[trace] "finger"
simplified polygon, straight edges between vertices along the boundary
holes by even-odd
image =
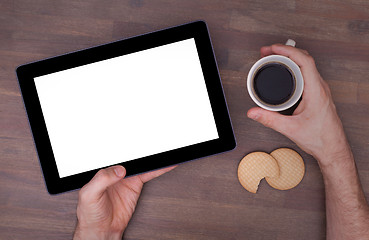
[[[281,54],[279,53],[273,52],[272,46],[264,46],[260,49],[261,57],[263,57],[274,54]],[[297,49],[307,56],[309,56],[309,55],[308,51],[302,49],[294,48]],[[286,45],[279,44],[275,44],[275,45],[286,46]]]
[[[305,51],[291,46],[288,46],[280,44],[275,44],[271,46],[272,53],[282,55],[288,57],[296,63],[300,68],[303,75],[306,76],[304,75],[318,74],[318,72],[316,68],[314,59]]]
[[[161,175],[170,171],[177,167],[178,166],[172,166],[170,167],[153,171],[141,174],[142,175],[139,175],[143,183],[145,183],[155,178],[160,176]]]
[[[303,49],[298,49],[301,51],[306,55],[309,56],[310,55],[308,51]]]
[[[263,46],[260,50],[261,57],[263,57],[273,54],[271,46]]]
[[[279,114],[281,113],[265,110],[264,109],[257,107],[253,107],[255,108],[251,108],[247,113],[247,116],[252,119],[262,124],[267,127],[271,128],[285,135],[287,135],[292,122],[291,121],[292,116],[287,116]]]
[[[126,175],[126,171],[124,167],[122,166],[114,166],[104,169],[102,169],[96,173],[96,175],[92,178],[90,182],[85,185],[81,190],[81,194],[93,200],[100,198],[105,191],[109,186],[111,186],[121,180]]]
[[[302,51],[302,50],[295,47],[285,45],[281,44],[273,44],[271,47],[271,52],[274,54],[282,55],[288,57],[298,64],[300,67],[305,65],[308,63],[309,59],[309,55],[308,55]]]
[[[275,44],[271,46],[265,46],[260,49],[261,55],[262,57],[274,54],[281,55],[288,57],[294,61],[300,68],[304,76],[307,75],[311,75],[311,73],[318,73],[318,72],[315,65],[314,59],[310,56],[306,50],[299,49],[294,47],[281,44]]]

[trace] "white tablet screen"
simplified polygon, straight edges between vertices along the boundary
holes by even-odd
[[[34,79],[60,178],[107,166],[167,151],[219,138],[194,39],[189,39],[174,43],[114,58],[62,71],[38,77]]]

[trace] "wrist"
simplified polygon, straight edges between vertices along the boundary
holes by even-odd
[[[82,240],[87,239],[96,240],[100,239],[109,240],[120,240],[122,239],[123,231],[102,231],[95,228],[83,228],[78,223],[74,234],[73,240]]]
[[[315,157],[318,162],[318,163],[323,174],[323,176],[328,175],[329,175],[329,172],[334,172],[339,169],[344,170],[342,169],[349,170],[356,169],[355,162],[353,156],[353,155],[349,146],[343,148],[339,151],[332,153],[324,155],[317,156]]]
[[[349,161],[353,161],[353,157],[351,149],[349,144],[344,134],[343,132],[340,136],[333,139],[327,139],[320,149],[317,151],[313,152],[313,157],[318,161],[319,165],[322,170],[328,168],[328,169],[338,164],[346,163]]]

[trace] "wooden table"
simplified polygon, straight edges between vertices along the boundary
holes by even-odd
[[[325,214],[323,181],[317,162],[284,136],[247,118],[246,111],[254,105],[245,89],[245,81],[249,68],[259,57],[259,47],[279,42],[283,43],[288,38],[296,39],[298,47],[306,49],[314,56],[320,73],[329,84],[356,160],[364,191],[369,196],[369,4],[367,0],[317,1],[273,0],[199,1],[162,0],[158,1],[81,0],[77,1],[17,0],[1,0],[0,5],[0,234],[0,239],[71,239],[75,227],[78,190],[51,197],[46,190],[14,70],[18,65],[48,57],[200,19],[205,20],[208,24],[238,145],[234,151],[183,164],[171,172],[146,184],[135,213],[124,235],[125,239],[325,239]],[[243,156],[252,151],[259,150],[269,152],[280,147],[290,147],[296,150],[303,156],[306,166],[306,175],[299,186],[289,191],[279,191],[271,188],[263,180],[257,194],[252,194],[243,189],[237,178],[237,167]]]

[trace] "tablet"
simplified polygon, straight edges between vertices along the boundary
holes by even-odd
[[[99,169],[119,164],[125,167],[129,176],[173,165],[233,149],[236,145],[224,95],[206,24],[202,21],[198,21],[82,50],[20,66],[16,71],[24,103],[48,192],[54,194],[80,188],[90,180]]]

